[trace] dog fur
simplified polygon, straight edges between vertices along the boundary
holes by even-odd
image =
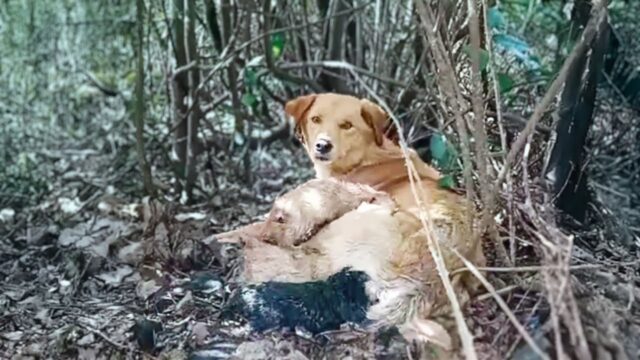
[[[353,170],[365,166],[378,164],[393,159],[403,159],[403,153],[397,143],[384,134],[394,128],[384,110],[377,105],[365,99],[359,99],[352,96],[327,93],[302,96],[288,102],[285,106],[285,113],[293,118],[295,134],[302,143],[314,165],[316,172],[317,178],[323,178],[344,176]],[[437,180],[441,177],[438,171],[422,162],[415,151],[410,150],[410,157],[422,178]],[[314,150],[314,145],[323,140],[328,140],[332,145],[332,151],[325,158]]]
[[[368,100],[346,95],[326,93],[302,96],[288,102],[285,106],[285,111],[293,120],[296,134],[304,146],[314,166],[317,178],[335,178],[368,185],[377,190],[389,193],[400,208],[413,214],[415,218],[407,216],[402,225],[406,234],[422,231],[422,224],[418,221],[421,211],[412,189],[402,150],[395,142],[385,136],[385,131],[391,127],[388,116],[383,109]],[[467,216],[472,206],[465,198],[452,191],[438,187],[439,172],[421,160],[415,151],[409,149],[409,160],[417,171],[421,179],[416,184],[422,191],[418,192],[419,199],[427,212],[451,229],[458,229],[445,243],[445,247],[456,248],[462,246],[468,250],[469,259],[478,266],[484,266],[486,262],[480,242],[472,243],[475,218]],[[318,154],[314,145],[321,141],[331,143],[331,151],[324,154]],[[472,274],[461,275],[472,292],[478,285]]]
[[[346,268],[365,273],[370,280],[366,283],[367,294],[373,304],[367,311],[367,318],[372,321],[371,330],[395,325],[408,340],[416,339],[437,344],[446,349],[451,348],[451,339],[444,327],[432,319],[431,314],[443,313],[442,307],[448,304],[436,301],[442,293],[439,279],[429,276],[435,272],[431,268],[423,274],[414,273],[420,269],[427,270],[423,264],[432,262],[428,252],[425,258],[412,264],[398,261],[407,257],[398,255],[406,245],[395,209],[387,204],[362,203],[358,208],[345,214],[323,227],[312,239],[298,247],[282,247],[262,242],[259,238],[264,222],[253,224],[216,237],[223,242],[240,242],[244,244],[244,265],[242,277],[246,284],[261,284],[273,281],[297,283],[326,279]],[[434,281],[428,283],[421,280],[427,277]],[[400,268],[408,273],[397,273]],[[354,226],[354,224],[368,224],[365,226]]]
[[[336,94],[314,94],[295,99],[286,104],[285,111],[294,119],[295,131],[313,162],[317,178],[323,181],[331,178],[367,185],[376,190],[388,193],[394,202],[371,203],[345,189],[349,196],[331,196],[331,192],[315,191],[323,206],[306,206],[300,197],[305,191],[293,191],[284,205],[276,205],[267,221],[254,224],[219,236],[220,241],[243,242],[245,263],[243,276],[248,283],[261,283],[269,281],[300,282],[325,279],[345,268],[366,273],[370,279],[366,287],[375,304],[368,309],[367,316],[377,326],[397,325],[404,337],[438,344],[451,349],[452,341],[440,318],[449,315],[448,302],[428,247],[427,235],[440,244],[447,268],[452,270],[462,265],[453,248],[478,266],[483,266],[485,261],[480,244],[473,241],[473,224],[467,215],[470,204],[461,196],[438,187],[439,173],[420,159],[415,151],[410,151],[409,159],[422,179],[418,184],[426,194],[420,199],[433,225],[429,234],[425,234],[419,219],[420,211],[411,188],[402,149],[384,134],[390,128],[387,115],[381,108],[367,100]],[[462,296],[475,287],[463,274],[452,279],[458,293]],[[293,215],[297,206],[305,216]],[[281,215],[290,220],[282,224]],[[266,243],[264,239],[284,246]],[[343,213],[358,204],[356,208]]]
[[[387,193],[377,191],[368,186],[354,183],[349,183],[333,179],[311,180],[291,191],[276,199],[263,228],[261,239],[266,242],[280,246],[296,246],[310,239],[320,228],[348,212],[357,208],[361,203],[386,202],[392,206],[396,206]]]
[[[374,305],[368,309],[367,318],[373,322],[372,328],[396,325],[407,339],[414,339],[438,344],[445,348],[450,348],[452,340],[441,323],[448,313],[448,302],[429,250],[427,239],[416,217],[401,209],[388,199],[371,203],[366,200],[379,194],[369,188],[331,179],[314,180],[302,185],[283,196],[292,209],[302,209],[305,227],[312,228],[325,222],[326,208],[347,210],[344,214],[322,227],[310,240],[295,247],[282,247],[263,242],[264,227],[271,227],[266,221],[218,236],[219,241],[227,241],[234,237],[244,244],[245,265],[243,275],[247,283],[262,283],[270,281],[301,282],[324,279],[346,268],[363,272],[369,276],[367,288]],[[445,201],[437,201],[430,207],[433,226],[432,237],[442,245],[444,259],[449,269],[462,267],[461,261],[448,247],[451,239],[472,238],[451,220],[463,212],[453,208]],[[475,258],[477,249],[468,241],[454,245],[455,249],[469,259]],[[304,231],[280,229],[278,234],[306,236]],[[466,294],[461,288],[462,282],[454,277],[454,283],[460,294]],[[310,196],[322,206],[308,206]],[[298,225],[287,222],[278,226],[285,227]]]

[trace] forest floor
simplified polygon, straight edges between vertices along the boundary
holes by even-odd
[[[416,350],[396,336],[373,336],[353,327],[312,336],[302,329],[252,334],[240,320],[221,317],[227,300],[235,287],[240,261],[237,246],[204,245],[215,234],[253,221],[266,212],[275,196],[313,176],[311,167],[301,149],[279,143],[252,155],[254,181],[248,182],[222,168],[214,177],[218,191],[215,196],[190,207],[173,201],[135,197],[140,190],[135,158],[124,159],[107,151],[108,142],[91,146],[85,141],[60,141],[37,153],[51,191],[34,203],[19,208],[13,215],[6,204],[17,204],[22,194],[4,194],[0,219],[0,358],[129,358],[150,357],[172,359],[251,359],[364,358],[416,359]],[[571,278],[587,337],[594,351],[609,355],[640,354],[640,265],[635,250],[638,233],[630,222],[636,224],[638,189],[620,187],[622,180],[595,171],[598,215],[589,229],[575,229],[574,263],[588,266],[574,272]],[[521,323],[531,332],[542,349],[553,353],[548,301],[540,284],[541,275],[492,274],[489,278],[507,302]],[[506,358],[528,359],[533,354],[490,296],[479,296],[466,309],[479,354],[485,359]],[[170,179],[170,174],[156,174],[159,179]],[[623,204],[617,197],[626,196]]]

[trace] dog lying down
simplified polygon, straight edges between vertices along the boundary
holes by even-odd
[[[255,328],[264,328],[264,324],[272,322],[274,326],[290,326],[303,325],[314,330],[323,327],[309,324],[324,318],[324,325],[340,323],[327,318],[353,321],[353,312],[319,316],[317,311],[310,311],[320,299],[316,296],[308,298],[304,310],[294,311],[291,306],[281,307],[285,303],[305,304],[304,298],[315,291],[302,288],[329,286],[332,282],[320,283],[312,281],[331,279],[343,285],[338,289],[345,289],[343,278],[345,269],[366,275],[366,282],[362,276],[351,276],[345,278],[364,281],[369,303],[361,305],[367,307],[366,316],[369,329],[397,326],[405,338],[437,344],[448,350],[452,345],[451,337],[438,320],[449,317],[448,302],[428,248],[427,238],[421,230],[420,221],[407,212],[399,209],[387,194],[378,192],[367,186],[357,185],[332,179],[310,181],[277,199],[266,221],[250,225],[217,237],[220,242],[240,242],[245,245],[243,278],[252,285],[242,291],[247,308],[244,312]],[[445,248],[454,247],[473,262],[475,250],[467,241],[460,244],[448,244],[449,238],[459,238],[461,234],[452,234],[458,230],[451,223],[450,215],[434,203],[429,210],[435,227],[432,232],[442,245],[445,261],[449,269],[461,267],[461,261]],[[344,297],[344,290],[325,290],[320,293]],[[454,277],[454,283],[460,294],[464,294],[461,284]],[[334,299],[336,303],[349,304],[349,300]],[[298,297],[288,302],[284,300],[288,296]],[[303,314],[313,314],[314,320],[310,320]]]

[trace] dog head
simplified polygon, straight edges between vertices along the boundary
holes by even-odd
[[[319,177],[327,177],[335,174],[344,173],[362,164],[368,153],[389,143],[396,132],[385,111],[377,105],[368,100],[345,95],[326,93],[302,96],[288,102],[285,107],[285,112],[293,119],[296,136],[301,141],[319,173]]]

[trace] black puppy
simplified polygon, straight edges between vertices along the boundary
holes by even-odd
[[[370,304],[365,288],[365,283],[370,279],[364,272],[344,269],[325,280],[301,283],[267,282],[262,284],[245,286],[235,293],[230,300],[224,312],[226,316],[240,316],[248,320],[253,330],[260,331],[276,328],[289,328],[302,327],[314,334],[329,330],[339,329],[341,324],[348,322],[363,324],[366,320],[366,312]]]

